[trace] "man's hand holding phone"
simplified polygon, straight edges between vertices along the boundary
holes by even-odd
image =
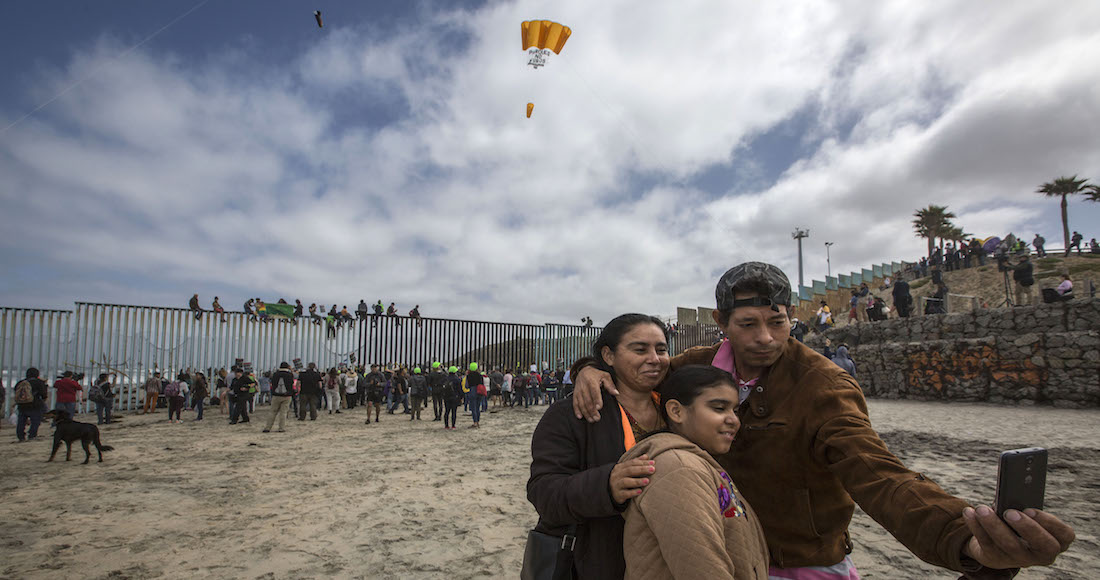
[[[1047,467],[1047,450],[1040,448],[1027,448],[1002,452],[999,465],[995,509],[985,506],[964,509],[964,519],[973,536],[964,548],[964,554],[987,567],[1000,569],[1052,564],[1057,556],[1068,548],[1075,538],[1074,530],[1056,517],[1042,511],[1045,493],[1045,479]]]

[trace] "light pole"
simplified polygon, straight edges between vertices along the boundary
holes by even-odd
[[[830,247],[835,243],[831,242],[825,242],[827,253],[827,276],[831,278],[831,268],[830,251]]]
[[[798,244],[798,258],[799,280],[799,288],[803,287],[803,268],[802,245],[802,239],[809,236],[809,230],[795,227],[797,228],[792,234],[792,238],[797,240]]]

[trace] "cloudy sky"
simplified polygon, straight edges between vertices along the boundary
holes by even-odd
[[[1033,193],[1039,184],[1072,173],[1100,181],[1100,3],[962,2],[554,1],[458,1],[124,0],[93,2],[13,2],[0,22],[0,264],[0,306],[71,308],[74,301],[184,306],[193,292],[236,309],[248,295],[353,306],[361,298],[396,302],[403,312],[418,302],[425,316],[566,323],[591,314],[598,324],[625,310],[671,315],[677,305],[712,305],[714,281],[726,268],[748,259],[774,262],[797,284],[796,226],[811,229],[805,248],[806,281],[826,275],[825,241],[832,241],[832,273],[920,255],[926,244],[912,234],[911,213],[931,203],[949,206],[965,231],[981,236],[1043,232],[1051,245],[1062,245],[1058,203]],[[520,44],[520,21],[547,18],[573,27],[567,46],[541,70],[531,70]],[[1073,201],[1069,224],[1089,238],[1100,234],[1100,204]],[[313,22],[313,9],[323,10],[324,30]]]

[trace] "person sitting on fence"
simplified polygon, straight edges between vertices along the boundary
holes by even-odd
[[[303,305],[300,299],[295,299],[295,307],[293,317],[290,321],[295,325],[297,325],[298,321],[303,315]]]
[[[318,325],[322,325],[322,317],[317,314],[318,310],[316,303],[311,303],[308,310],[309,310],[311,321],[311,323]],[[323,305],[322,310],[323,312]]]
[[[1090,249],[1090,254],[1100,254],[1100,245],[1097,241],[1096,238],[1092,238],[1089,243]]]
[[[226,322],[226,317],[225,312],[223,308],[219,303],[219,299],[216,295],[212,303],[212,311],[219,315],[221,322]]]
[[[199,298],[197,293],[195,293],[190,300],[189,305],[190,310],[193,312],[196,320],[201,319],[203,311],[200,306],[199,302]]]
[[[253,310],[253,304],[254,300],[250,298],[245,302],[243,307],[244,313],[249,320],[254,322],[258,320],[258,319]]]
[[[419,310],[419,306],[417,303],[409,313],[409,317],[415,320],[417,327],[422,327],[423,323]]]
[[[361,321],[369,316],[369,310],[367,305],[363,299],[361,299],[357,307],[356,312],[357,316]]]
[[[346,305],[344,305],[341,310],[339,314],[341,323],[346,322],[349,324],[349,327],[353,325],[355,319],[348,310]]]

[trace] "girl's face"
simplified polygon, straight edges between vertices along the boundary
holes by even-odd
[[[703,389],[690,406],[683,406],[677,401],[669,401],[666,406],[673,431],[685,437],[712,455],[721,455],[728,452],[741,423],[735,412],[739,402],[737,389],[729,382],[721,382]]]

